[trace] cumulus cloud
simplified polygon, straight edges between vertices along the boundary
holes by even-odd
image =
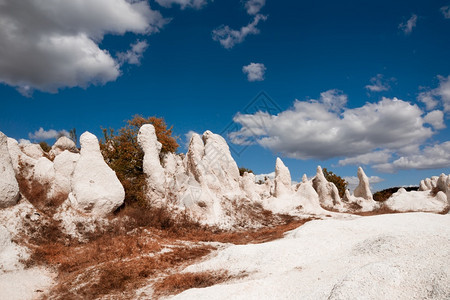
[[[37,131],[33,133],[29,133],[29,138],[35,140],[41,140],[56,139],[62,136],[70,137],[70,135],[68,131],[64,130],[59,130],[59,131],[52,129],[48,130],[44,130],[42,127]]]
[[[359,180],[357,176],[350,176],[346,177],[343,177],[343,178],[348,184],[348,186],[347,186],[350,191],[353,192],[355,188],[359,185]],[[368,176],[370,186],[372,190],[372,185],[378,183],[382,182],[385,180],[383,178],[376,176],[370,176],[369,178]]]
[[[120,64],[128,63],[129,64],[135,65],[139,65],[144,53],[148,47],[148,43],[145,41],[139,41],[139,40],[135,42],[136,43],[130,45],[130,50],[123,52],[118,53],[117,56],[118,59]]]
[[[170,8],[173,4],[179,5],[181,9],[189,8],[200,9],[204,7],[209,2],[206,0],[156,0],[157,3],[162,6],[166,8]]]
[[[21,1],[9,0],[1,0],[0,5],[0,70],[0,82],[15,87],[25,95],[29,95],[35,89],[47,92],[57,92],[58,89],[66,87],[86,87],[92,84],[103,84],[115,80],[120,74],[120,64],[106,49],[100,49],[99,44],[105,34],[114,34],[121,35],[127,32],[139,34],[151,34],[159,31],[169,20],[163,18],[159,12],[152,10],[146,1],[106,0],[59,1],[55,0],[41,1],[25,0]]]
[[[434,128],[438,130],[441,129],[446,128],[445,124],[444,123],[444,115],[442,111],[438,110],[434,110],[434,111],[428,113],[424,118],[424,122],[430,124]]]
[[[414,27],[416,27],[418,17],[416,16],[418,15],[413,14],[410,19],[409,18],[406,22],[399,24],[398,28],[401,30],[407,35],[411,33]]]
[[[388,91],[390,88],[390,86],[388,81],[383,78],[385,77],[381,74],[377,74],[376,76],[370,79],[370,84],[365,86],[365,88],[372,92],[377,92]]]
[[[266,69],[265,65],[261,63],[251,63],[248,65],[243,67],[242,70],[244,74],[247,74],[247,78],[249,82],[258,81],[263,81]]]
[[[422,92],[418,95],[417,99],[422,102],[425,103],[427,110],[433,109],[439,104],[441,104],[445,113],[450,112],[450,76],[446,77],[442,76],[436,76],[439,80],[439,85],[437,88]]]
[[[265,0],[247,0],[245,3],[245,7],[249,15],[255,15],[259,13],[259,12],[265,4]]]
[[[363,154],[343,159],[338,162],[340,166],[351,165],[364,165],[386,163],[388,162],[392,155],[389,151],[383,150],[385,151],[377,151]]]
[[[418,150],[421,144],[433,135],[434,131],[430,128],[425,126],[422,110],[417,106],[398,99],[383,98],[377,103],[366,103],[363,107],[353,108],[344,107],[346,100],[342,94],[334,89],[321,94],[321,98],[317,100],[301,101],[296,100],[293,107],[276,115],[272,115],[259,111],[253,114],[237,114],[233,121],[241,125],[241,129],[229,134],[231,141],[238,144],[247,143],[258,144],[273,151],[292,158],[305,159],[328,159],[338,157],[354,157],[376,151],[386,151],[404,153],[412,153]]]
[[[443,14],[444,18],[449,19],[450,19],[450,6],[444,6],[440,8],[441,13]]]
[[[233,48],[237,44],[242,43],[248,35],[255,35],[261,33],[257,27],[260,21],[265,21],[268,17],[260,14],[257,14],[254,18],[252,22],[238,30],[232,29],[228,26],[223,25],[216,29],[212,31],[212,36],[213,40],[218,41],[224,48],[229,49]]]
[[[391,163],[386,163],[373,166],[378,170],[384,172],[395,172],[396,170],[409,169],[427,169],[446,168],[450,167],[450,140],[442,143],[431,146],[427,146],[421,151],[417,153],[409,155],[402,156]]]

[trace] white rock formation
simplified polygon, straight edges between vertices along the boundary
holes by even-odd
[[[337,187],[332,183],[327,181],[323,173],[321,166],[317,166],[317,172],[316,176],[312,179],[313,186],[319,196],[320,204],[325,208],[342,210],[343,208],[342,204]]]
[[[33,179],[43,185],[49,185],[49,186],[53,184],[55,180],[55,171],[53,166],[53,162],[48,159],[45,157],[40,157],[42,158],[38,159],[34,167],[33,172]]]
[[[157,140],[157,138],[154,126],[150,124],[145,124],[140,129],[138,135],[138,142],[144,153],[143,166],[143,170],[147,177],[147,184],[150,200],[158,200],[164,197],[165,189],[165,172],[160,161],[160,153],[163,145]]]
[[[357,172],[359,181],[358,185],[354,191],[353,195],[350,195],[350,193],[347,189],[345,192],[344,199],[343,199],[345,204],[349,204],[347,209],[351,211],[363,211],[361,212],[371,211],[379,207],[379,204],[373,200],[373,196],[370,187],[369,179],[368,178],[361,167],[359,167]]]
[[[220,135],[214,134],[210,131],[206,131],[201,138],[198,134],[194,134],[191,139],[188,151],[185,158],[185,163],[187,174],[195,178],[201,184],[205,184],[215,195],[225,195],[231,198],[240,192],[239,185],[240,176],[238,167],[231,155],[229,148],[225,140]]]
[[[6,136],[0,131],[0,208],[7,207],[16,204],[19,198],[19,186],[15,176],[15,172],[13,166],[10,154],[8,148],[8,141]]]
[[[122,205],[125,195],[124,189],[113,170],[106,164],[100,151],[98,140],[93,134],[86,132],[81,135],[80,140],[81,148],[80,157],[76,164],[72,181],[72,193],[68,196],[72,206],[78,210],[87,213],[103,216],[109,214]]]
[[[353,193],[355,197],[359,197],[368,200],[373,200],[373,196],[370,187],[369,179],[361,167],[359,167],[357,172],[358,180],[359,178],[359,183],[357,187],[355,188],[354,193]]]
[[[255,175],[252,173],[244,172],[244,173],[240,180],[240,186],[242,190],[249,200],[256,202],[260,202],[261,200],[261,196],[258,190],[262,190],[258,187],[263,185],[257,185],[255,182]]]
[[[71,187],[72,179],[76,164],[80,156],[79,154],[70,152],[66,150],[54,158],[54,163],[55,181],[53,186],[53,190],[55,194],[66,194],[68,195],[71,191]]]
[[[319,196],[316,191],[313,187],[312,181],[308,181],[304,174],[302,181],[299,185],[295,196],[300,199],[299,205],[301,206],[301,211],[305,213],[310,214],[319,215],[328,214],[329,212],[323,209],[320,204]]]
[[[44,152],[40,145],[38,144],[20,144],[19,146],[22,152],[28,156],[32,158],[37,160],[42,157],[44,156]]]
[[[275,175],[275,187],[274,196],[276,197],[280,197],[287,194],[292,194],[293,190],[291,185],[292,185],[290,172],[289,170],[284,164],[280,158],[276,158]]]
[[[428,191],[412,191],[408,192],[403,188],[401,188],[395,193],[386,201],[384,203],[387,207],[393,210],[403,212],[415,211],[428,212],[432,212],[439,213],[443,211],[447,208],[449,204],[446,198],[447,198],[443,192],[439,192],[437,197],[432,196]]]
[[[61,136],[55,143],[52,147],[50,151],[50,156],[54,157],[60,154],[66,150],[67,150],[74,153],[78,153],[79,151],[75,144],[72,140],[65,136]]]

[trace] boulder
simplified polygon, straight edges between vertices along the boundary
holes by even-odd
[[[44,152],[42,148],[39,144],[19,144],[19,146],[22,152],[28,156],[32,158],[37,160],[42,157],[44,156]]]
[[[17,177],[20,173],[23,177],[28,177],[32,175],[32,172],[37,160],[23,153],[18,143],[15,139],[9,138],[7,140],[8,149],[11,159],[14,171]]]
[[[62,152],[62,153],[55,157],[54,162],[55,179],[54,186],[54,192],[57,194],[66,194],[68,195],[71,191],[71,185],[72,179],[76,164],[80,157],[80,155],[76,153],[68,152],[70,151],[66,150]]]
[[[39,183],[43,185],[50,185],[54,183],[55,179],[55,172],[53,164],[54,163],[45,157],[40,157],[42,158],[38,159],[34,167],[33,172],[33,179],[37,181]]]
[[[163,198],[165,191],[165,172],[160,161],[160,153],[163,145],[157,140],[157,138],[154,126],[150,124],[145,124],[140,129],[138,135],[138,142],[144,153],[143,164],[143,170],[147,178],[147,184],[150,200],[157,200],[152,198]]]
[[[13,166],[10,154],[8,148],[8,140],[6,136],[0,131],[0,208],[11,206],[16,204],[19,198],[19,186],[15,176],[15,172]]]
[[[300,198],[300,203],[302,212],[310,214],[327,214],[327,212],[321,207],[320,203],[319,196],[316,191],[313,187],[312,182],[307,180],[306,175],[304,175],[302,181],[298,187],[298,189],[296,193],[296,197]]]
[[[321,166],[318,166],[316,176],[312,179],[313,186],[319,196],[319,199],[322,206],[323,207],[331,209],[335,209],[342,210],[342,204],[337,187],[332,183],[327,181],[323,173]]]
[[[66,150],[73,153],[79,153],[79,151],[75,144],[72,140],[65,136],[61,136],[55,143],[52,147],[50,151],[50,156],[55,157],[60,154],[64,152]]]
[[[258,188],[257,184],[255,182],[255,175],[252,173],[245,172],[241,178],[240,182],[240,186],[246,197],[252,201],[261,201],[261,197],[259,193],[257,192]]]
[[[106,164],[101,153],[97,137],[87,131],[81,135],[80,140],[81,148],[80,157],[77,162],[73,173],[72,184],[72,192],[69,196],[70,203],[73,207],[82,212],[103,216],[107,215],[117,209],[123,203],[125,195],[124,189],[113,170]]]
[[[397,192],[392,195],[384,204],[389,208],[396,211],[407,212],[413,211],[424,212],[431,212],[440,213],[448,208],[449,204],[445,195],[442,191],[438,192],[436,196],[434,196],[428,191],[413,191],[407,192],[404,188],[400,188]]]
[[[275,187],[274,196],[276,197],[280,197],[287,194],[292,194],[291,177],[289,169],[286,167],[280,158],[276,159],[275,173],[275,177],[274,181],[275,183]]]
[[[236,163],[232,157],[228,146],[225,140],[219,135],[206,131],[201,138],[198,134],[194,134],[191,139],[188,151],[185,158],[185,164],[187,173],[191,175],[201,184],[206,184],[211,191],[217,195],[222,195],[226,194],[230,196],[240,193],[239,184],[239,170]]]
[[[361,167],[359,167],[357,173],[357,174],[359,181],[359,185],[355,188],[354,192],[354,196],[357,197],[372,201],[373,200],[373,196],[371,191],[370,188],[369,180],[365,173]]]

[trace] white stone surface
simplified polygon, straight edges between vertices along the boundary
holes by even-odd
[[[76,164],[73,175],[72,182],[72,192],[69,196],[72,206],[81,212],[90,213],[101,216],[104,216],[112,212],[122,204],[125,196],[124,190],[114,171],[106,164],[100,151],[98,140],[93,134],[86,132],[80,136],[81,152],[80,157]]]
[[[140,129],[138,135],[138,142],[141,148],[144,152],[143,167],[144,172],[147,177],[147,185],[150,198],[163,198],[164,196],[166,183],[165,176],[165,171],[161,165],[160,158],[160,153],[162,148],[162,144],[157,140],[157,138],[154,126],[150,124],[144,124]],[[155,199],[149,199],[152,200],[157,200]]]
[[[437,213],[441,212],[447,208],[449,204],[448,203],[446,197],[444,198],[443,192],[440,197],[433,197],[429,191],[412,191],[408,192],[403,188],[401,188],[388,199],[385,203],[386,206],[393,210],[403,212],[414,211],[433,212]]]
[[[291,186],[292,182],[291,181],[291,177],[289,169],[287,168],[279,157],[278,156],[276,160],[275,173],[275,177],[274,181],[275,185],[275,191],[274,196],[276,197],[280,197],[284,195],[291,194],[293,193],[293,190]]]
[[[76,145],[72,140],[65,136],[61,136],[55,143],[52,147],[50,151],[50,155],[54,157],[62,153],[66,150],[70,152],[76,153],[80,152],[79,151],[76,146]]]
[[[226,270],[231,276],[248,275],[243,278],[205,288],[189,289],[171,299],[218,299],[308,299],[450,299],[450,266],[447,262],[450,258],[450,216],[420,213],[410,214],[391,214],[359,218],[351,220],[323,220],[311,221],[287,234],[285,238],[267,243],[231,246],[218,252],[207,260],[186,268],[183,272],[219,272]]]
[[[312,180],[314,188],[319,196],[320,204],[321,202],[322,207],[332,209],[342,210],[343,206],[341,201],[337,187],[332,183],[327,181],[323,173],[321,166],[318,166],[316,175]]]
[[[10,154],[8,148],[8,140],[6,136],[0,131],[0,208],[7,207],[16,204],[19,198],[19,186],[16,178],[14,169]]]

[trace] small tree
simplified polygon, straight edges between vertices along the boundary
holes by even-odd
[[[144,154],[137,141],[137,138],[140,127],[145,124],[152,124],[155,128],[156,135],[158,140],[162,145],[161,155],[170,152],[176,152],[179,146],[175,137],[172,136],[172,127],[168,128],[163,118],[152,117],[146,118],[136,114],[132,119],[127,121],[127,125],[116,132],[112,129],[108,129],[102,128],[105,139],[100,141],[100,147],[105,160],[111,168],[115,171],[125,190],[125,204],[137,204],[141,206],[146,205],[145,190],[146,183],[143,171],[143,160]]]
[[[323,173],[327,181],[334,183],[337,188],[339,192],[339,196],[342,198],[344,195],[347,188],[347,182],[341,177],[335,174],[331,171],[329,171],[325,168],[323,168]]]
[[[243,176],[245,172],[249,173],[253,173],[254,172],[250,169],[248,169],[244,167],[239,167],[239,170],[240,176]]]
[[[43,151],[45,152],[49,152],[51,149],[51,148],[48,144],[47,142],[43,141],[42,140],[39,144]]]

